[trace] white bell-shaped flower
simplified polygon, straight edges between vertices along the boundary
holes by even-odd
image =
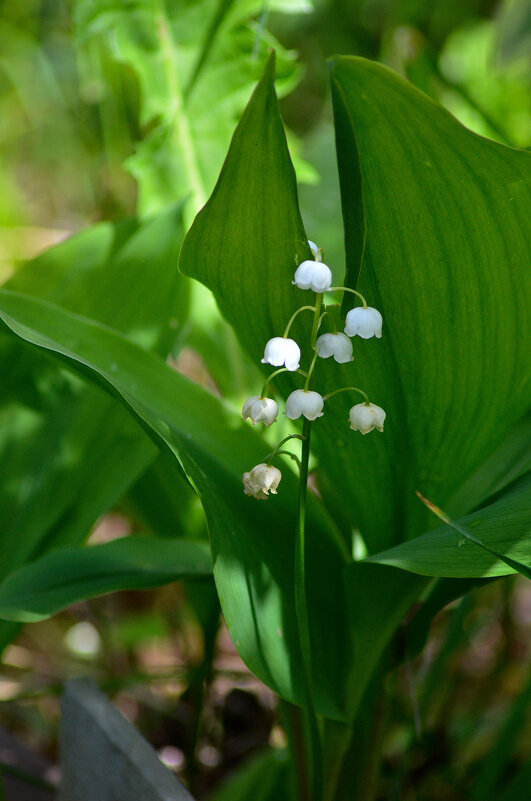
[[[327,333],[318,337],[316,343],[316,347],[319,357],[326,358],[333,356],[336,362],[341,363],[346,363],[353,360],[353,349],[351,340],[344,333]]]
[[[325,264],[319,261],[311,260],[306,260],[298,266],[292,283],[301,289],[310,289],[317,293],[322,293],[330,289],[332,282],[332,274],[330,268]]]
[[[267,499],[269,492],[276,494],[276,491],[282,477],[280,470],[273,466],[262,463],[252,468],[251,471],[243,474],[242,479],[244,487],[244,493],[258,499]]]
[[[268,341],[265,347],[264,356],[261,362],[270,364],[277,367],[285,366],[287,370],[292,371],[299,369],[301,353],[298,345],[293,339],[282,337],[274,337]]]
[[[374,404],[362,402],[352,407],[349,412],[350,428],[359,431],[363,434],[366,434],[375,428],[382,432],[386,415],[385,411],[380,407]]]
[[[324,405],[324,399],[319,393],[312,391],[296,390],[288,396],[286,403],[285,413],[291,420],[295,420],[302,416],[308,420],[313,421],[317,418],[323,416],[322,410]]]
[[[242,420],[250,418],[253,424],[263,421],[266,427],[272,424],[276,420],[278,413],[278,404],[273,399],[267,398],[263,398],[259,396],[252,396],[245,401],[242,410]]]
[[[350,337],[357,335],[364,339],[374,337],[381,338],[382,334],[382,316],[378,310],[372,307],[356,307],[347,313],[346,319],[346,323],[344,331]]]

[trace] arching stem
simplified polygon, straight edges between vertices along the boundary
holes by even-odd
[[[305,371],[298,369],[295,371],[289,371],[287,367],[283,367],[275,371],[268,377],[263,386],[261,394],[261,399],[265,398],[267,389],[272,380],[279,374],[285,372],[296,372],[306,377],[307,373]]]
[[[295,434],[291,434],[282,439],[278,444],[277,447],[264,458],[264,463],[270,463],[275,457],[279,453],[282,446],[284,444],[291,439],[297,439],[304,440],[304,435]]]
[[[348,292],[353,294],[361,299],[363,306],[363,308],[367,308],[367,303],[363,295],[357,291],[347,287],[330,287],[329,292]]]
[[[299,313],[305,310],[315,311],[315,307],[307,305],[301,307],[294,312],[287,325],[282,338],[287,338],[292,324],[296,318]]]
[[[344,388],[337,389],[331,392],[324,396],[323,395],[323,400],[326,401],[335,395],[342,392],[349,391],[354,391],[360,393],[365,399],[365,404],[369,405],[370,403],[368,395],[364,391],[359,388],[355,387],[342,387]]]

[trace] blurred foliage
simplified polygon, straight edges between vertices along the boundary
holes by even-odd
[[[388,676],[381,698],[385,732],[367,731],[382,759],[379,798],[412,801],[421,797],[436,801],[465,801],[497,797],[522,801],[531,750],[529,666],[531,634],[531,585],[522,578],[498,581],[475,591],[439,614],[433,623],[428,644],[419,655]],[[203,663],[204,641],[198,616],[191,609],[186,594],[174,586],[152,593],[121,593],[78,605],[54,618],[26,628],[16,644],[7,649],[0,673],[2,724],[50,758],[56,759],[57,695],[65,678],[89,673],[163,755],[170,746],[178,776],[189,779],[190,762],[182,756],[188,751],[192,734],[191,709],[184,694],[191,672]],[[215,662],[207,683],[195,765],[195,792],[198,798],[210,798],[210,789],[220,785],[219,794],[240,785],[248,786],[234,768],[245,763],[255,778],[263,762],[263,781],[270,788],[277,770],[281,772],[276,795],[265,794],[264,798],[278,798],[290,777],[280,749],[272,775],[270,759],[262,750],[270,740],[276,750],[285,745],[278,725],[264,737],[264,722],[274,705],[272,694],[249,673],[237,656],[224,629],[218,638]],[[96,641],[96,647],[81,654],[79,642],[66,635],[81,622],[90,624],[82,637]],[[236,699],[228,697],[235,687],[251,698],[238,700],[238,715],[226,732],[223,722]],[[344,783],[355,778],[356,758],[353,754]]]
[[[74,304],[73,310],[121,327],[105,304],[107,269],[143,270],[142,231],[161,242],[164,215],[181,200],[188,224],[214,186],[234,129],[272,46],[277,50],[281,106],[297,171],[302,215],[311,237],[322,244],[341,281],[344,247],[326,59],[338,53],[368,56],[391,66],[480,134],[517,147],[531,147],[531,18],[528,0],[313,0],[226,0],[0,0],[0,284],[16,273],[14,284],[68,306],[69,285],[75,302],[99,284],[95,306]],[[166,588],[150,593],[122,593],[80,604],[51,620],[29,627],[6,652],[0,674],[3,724],[50,758],[56,759],[57,692],[66,677],[91,672],[158,749],[176,748],[174,766],[201,799],[223,780],[213,799],[245,797],[258,780],[264,797],[280,799],[293,778],[286,764],[282,724],[272,725],[273,696],[244,668],[219,623],[219,601],[210,585]],[[521,801],[529,790],[531,750],[529,664],[531,605],[529,586],[522,578],[491,582],[451,605],[436,618],[420,655],[408,656],[408,644],[398,643],[402,665],[386,678],[377,719],[368,722],[362,733],[381,758],[378,799],[445,801]],[[115,519],[94,520],[109,507],[124,515],[125,534],[142,530],[165,538],[185,534],[200,541],[206,537],[204,514],[184,475],[173,468],[112,401],[2,332],[0,354],[5,369],[0,402],[0,447],[3,471],[9,470],[28,500],[20,519],[12,482],[2,486],[3,529],[25,521],[35,540],[12,549],[3,562],[4,569],[67,539],[69,528],[100,543],[115,537]],[[172,351],[171,364],[236,407],[258,382],[258,373],[205,293],[194,287],[188,321],[180,314],[179,331],[171,329],[169,308],[155,325],[146,310],[145,327],[134,325],[142,287],[123,316],[122,329],[164,353]],[[124,428],[111,468],[125,477],[117,493],[92,494],[76,520],[69,505],[77,487],[94,488],[113,448],[98,420]],[[63,252],[79,270],[53,276],[53,252],[22,266],[51,245],[99,220],[111,221],[65,244]],[[160,265],[176,259],[182,234],[176,225],[160,248]],[[70,468],[83,448],[92,458],[74,479]],[[353,792],[352,770],[340,778],[346,793]],[[15,634],[11,626],[0,633],[2,645]],[[75,454],[64,431],[78,434]],[[139,440],[136,462],[130,461],[131,443]],[[252,699],[230,696],[235,685]],[[90,626],[69,637],[79,622]],[[100,260],[98,236],[106,241]],[[246,761],[246,773],[233,772]]]

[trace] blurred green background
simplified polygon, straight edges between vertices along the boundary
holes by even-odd
[[[5,278],[17,263],[64,236],[100,219],[113,219],[142,210],[153,211],[167,199],[159,191],[158,200],[139,203],[138,176],[142,171],[141,155],[155,123],[147,117],[140,76],[106,37],[103,23],[98,26],[82,21],[79,9],[88,4],[45,0],[2,0],[0,14],[0,274]],[[381,61],[409,78],[476,132],[516,147],[527,147],[531,144],[530,12],[527,0],[499,3],[480,0],[352,0],[308,3],[299,1],[269,4],[268,28],[287,51],[296,51],[299,69],[285,66],[287,95],[282,106],[285,122],[294,134],[291,143],[301,184],[300,199],[306,227],[327,250],[329,261],[340,266],[343,261],[341,228],[326,59],[338,53],[360,55]],[[216,132],[220,141],[206,188],[210,192],[236,119],[233,113],[233,125]],[[167,2],[169,7],[194,8],[192,1]],[[279,13],[276,8],[304,8],[304,13]],[[213,126],[218,125],[215,104],[210,109]],[[188,19],[185,37],[191,36]]]
[[[514,147],[531,146],[531,4],[526,0],[332,0],[229,3],[183,0],[157,4],[174,19],[173,44],[188,101],[191,145],[198,150],[199,175],[194,176],[180,150],[185,135],[180,108],[168,109],[172,85],[146,91],[161,65],[152,41],[154,23],[141,2],[61,2],[57,0],[0,1],[0,284],[51,245],[96,223],[136,215],[143,219],[178,201],[184,201],[187,224],[212,190],[237,121],[271,45],[279,51],[279,94],[298,177],[302,213],[309,236],[323,247],[339,281],[344,263],[342,226],[326,59],[338,53],[366,56],[390,65],[479,133]],[[171,587],[150,594],[124,593],[82,604],[52,620],[29,626],[7,651],[0,672],[1,723],[53,761],[56,757],[57,695],[66,676],[91,672],[201,797],[266,742],[282,747],[286,740],[274,714],[274,698],[244,667],[222,629],[211,670],[200,733],[195,716],[205,656],[214,639],[218,617],[216,597],[194,597],[194,590]],[[372,733],[383,759],[381,798],[453,801],[526,798],[529,791],[531,749],[529,664],[531,619],[531,591],[524,579],[495,581],[443,611],[434,622],[427,645],[389,678],[383,712],[388,723],[385,734]],[[203,290],[195,289],[188,325],[184,326],[175,355],[178,368],[237,406],[259,378]],[[93,542],[156,525],[142,517],[154,475],[146,472],[127,496],[91,532]],[[205,536],[201,506],[183,482],[176,506],[184,526],[198,538]],[[211,35],[212,75],[220,75],[221,92],[212,80],[195,80],[194,67],[201,63],[201,43]],[[216,31],[216,13],[225,6],[233,14],[231,30]],[[196,765],[189,757],[194,736],[199,744]],[[168,523],[162,513],[156,527],[159,535]],[[233,379],[227,383],[227,362]]]

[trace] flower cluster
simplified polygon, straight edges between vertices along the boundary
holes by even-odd
[[[364,402],[353,405],[349,411],[350,429],[366,434],[375,429],[382,432],[386,414],[382,408],[370,402],[366,392],[356,387],[342,387],[324,395],[308,388],[310,383],[317,358],[333,358],[339,365],[354,361],[351,337],[358,336],[363,339],[382,336],[382,316],[378,310],[367,305],[364,297],[357,291],[344,287],[332,287],[332,274],[330,269],[323,261],[324,253],[314,242],[307,241],[314,259],[304,260],[296,269],[292,283],[300,289],[313,291],[316,296],[314,305],[301,306],[292,316],[282,336],[273,337],[266,343],[262,363],[279,368],[266,380],[261,395],[248,398],[243,405],[242,416],[244,420],[250,419],[253,425],[262,421],[267,427],[276,421],[279,410],[277,402],[266,396],[268,385],[277,374],[285,371],[301,373],[305,378],[304,388],[293,391],[287,398],[284,412],[289,419],[296,420],[302,417],[311,422],[322,416],[325,403],[335,394],[345,391],[356,391],[364,397]],[[321,323],[327,312],[322,301],[325,292],[351,292],[361,300],[362,304],[351,309],[346,316],[344,333],[336,330],[317,336]],[[281,478],[281,472],[270,464],[278,453],[284,453],[279,446],[270,456],[269,462],[262,463],[243,475],[244,492],[258,499],[266,499],[270,492],[275,494]],[[297,315],[305,310],[311,310],[314,314],[314,323],[310,345],[314,352],[307,372],[300,370],[301,350],[297,342],[288,336],[291,326]]]

